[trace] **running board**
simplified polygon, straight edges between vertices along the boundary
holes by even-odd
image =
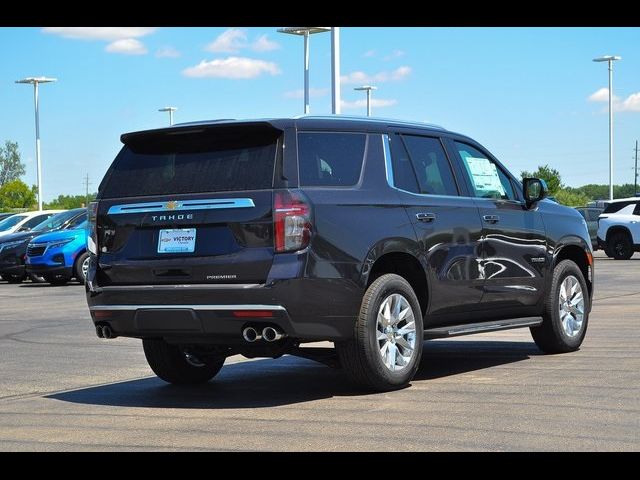
[[[542,319],[538,317],[530,317],[528,318],[523,318],[493,321],[476,323],[459,325],[454,325],[425,329],[423,338],[428,339],[450,337],[495,331],[519,328],[537,326],[542,323]]]

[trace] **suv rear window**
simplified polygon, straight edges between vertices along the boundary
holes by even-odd
[[[249,126],[245,125],[192,130],[177,130],[137,135],[125,140],[126,144],[116,158],[101,187],[101,198],[111,198],[156,195],[268,189],[272,187],[278,138],[282,132],[269,126]]]
[[[604,209],[603,213],[605,214],[618,212],[619,211],[629,205],[636,204],[639,202],[631,201],[628,201],[624,202],[617,202],[611,203]]]
[[[301,186],[352,186],[358,183],[360,177],[364,156],[366,140],[366,134],[354,133],[312,132],[303,132],[298,134],[299,177]]]

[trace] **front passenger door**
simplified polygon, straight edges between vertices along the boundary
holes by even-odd
[[[544,225],[537,206],[530,210],[525,208],[521,195],[518,191],[520,187],[500,165],[479,147],[460,141],[453,141],[455,150],[459,156],[468,185],[469,190],[474,197],[479,209],[482,222],[482,255],[481,270],[485,280],[481,304],[490,308],[534,306],[539,301],[544,292],[544,277],[547,268],[546,239]]]

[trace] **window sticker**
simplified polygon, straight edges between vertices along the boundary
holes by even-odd
[[[505,190],[500,180],[496,165],[489,160],[484,158],[466,157],[465,159],[469,168],[474,184],[475,189],[478,191],[497,191],[501,196],[505,196],[506,194]]]

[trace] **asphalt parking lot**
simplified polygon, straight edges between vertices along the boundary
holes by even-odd
[[[204,387],[179,388],[167,385],[155,377],[147,365],[139,341],[131,339],[99,340],[94,334],[81,286],[54,287],[44,284],[0,285],[0,450],[313,450],[330,451],[363,450],[400,451],[435,450],[640,450],[640,282],[640,253],[628,261],[614,261],[596,254],[596,292],[587,337],[580,352],[545,357],[535,346],[527,329],[427,342],[419,374],[410,387],[393,393],[363,395],[352,388],[342,372],[300,358],[286,357],[276,360],[230,358],[218,377]]]

